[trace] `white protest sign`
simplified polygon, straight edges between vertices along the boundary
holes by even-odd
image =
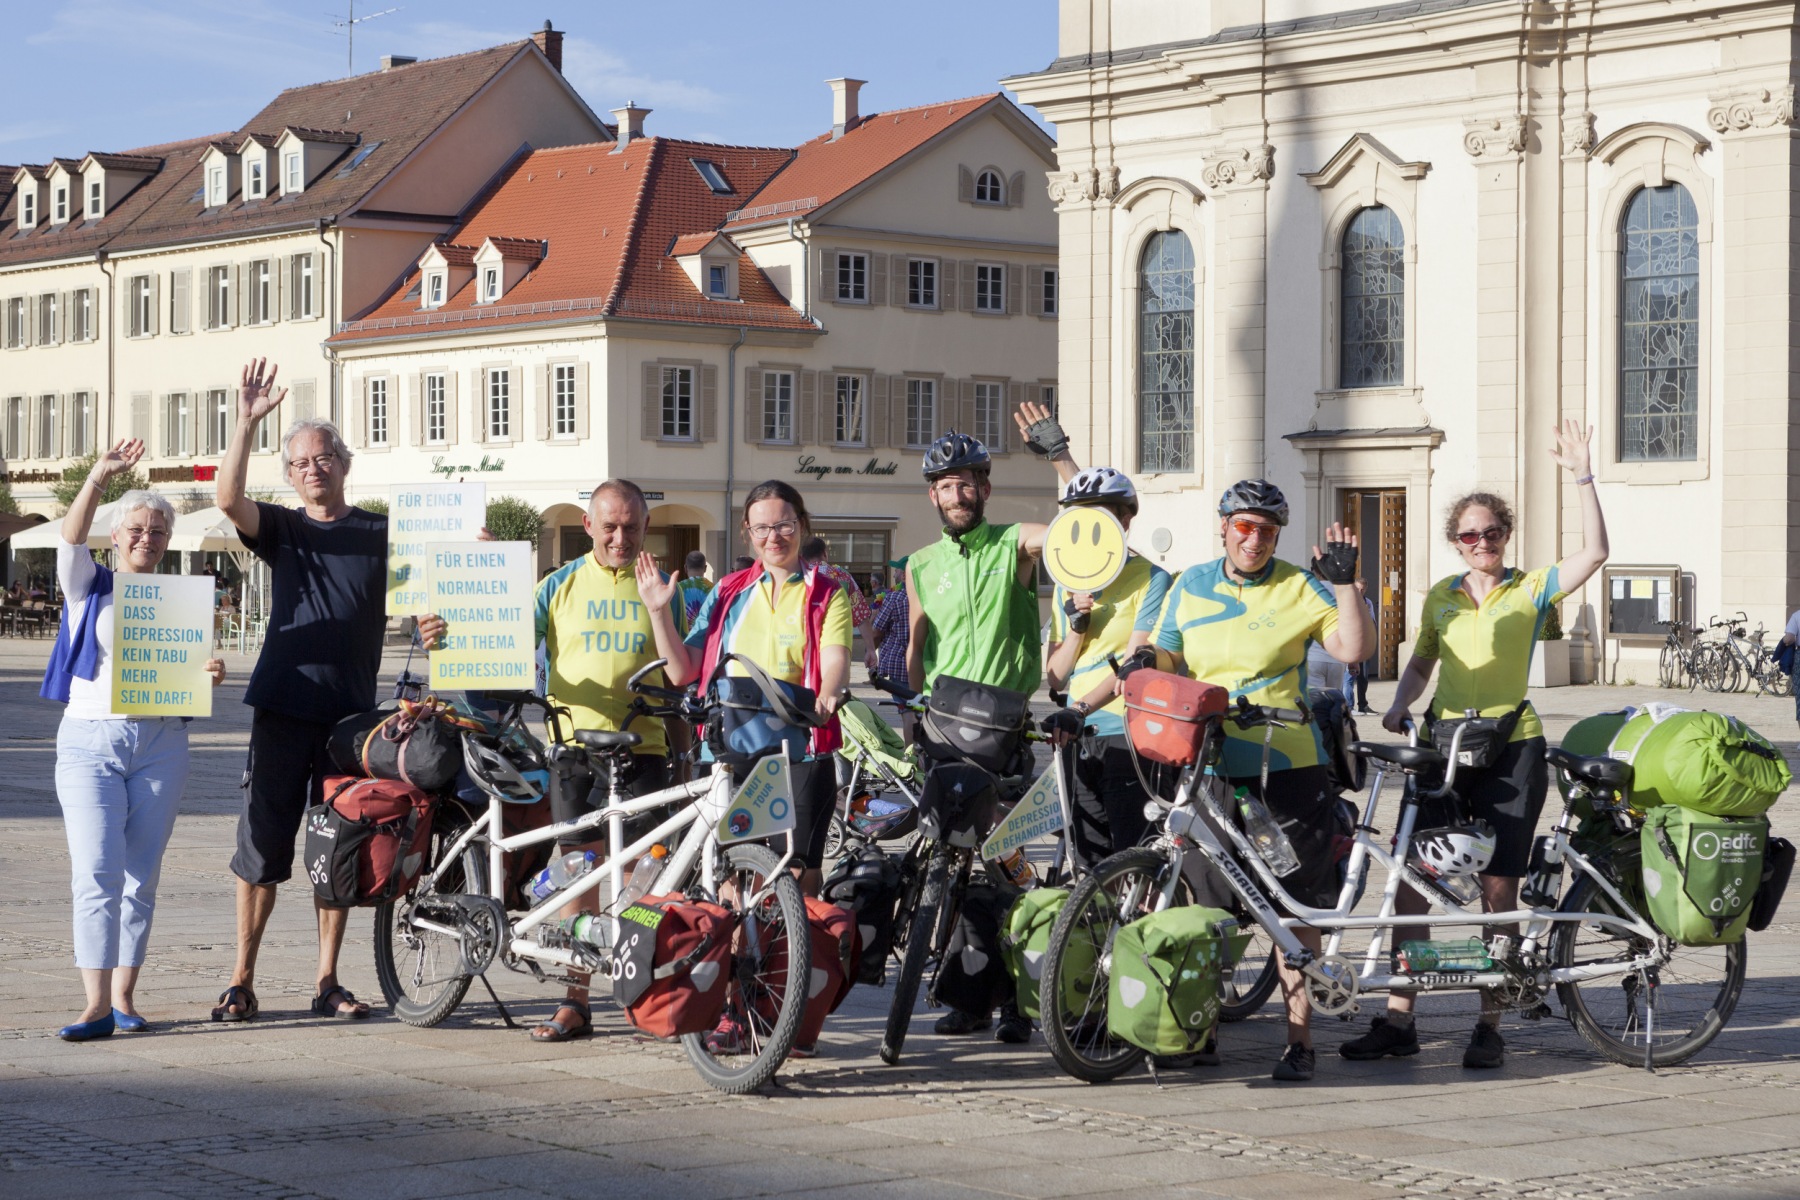
[[[719,844],[727,844],[766,837],[794,829],[796,824],[790,770],[785,754],[775,754],[760,760],[753,768],[717,825],[716,834]]]
[[[1054,760],[1051,765],[1005,818],[1000,821],[981,848],[981,857],[990,861],[1003,857],[1031,842],[1061,830],[1064,824],[1056,777],[1057,766]]]
[[[447,630],[440,646],[431,652],[430,686],[434,690],[531,690],[535,677],[534,598],[534,555],[529,543],[472,541],[433,544],[427,552],[428,609],[445,619]]]
[[[474,540],[485,523],[485,484],[434,483],[395,485],[390,489],[388,532],[388,565],[385,614],[391,616],[418,616],[430,610],[426,582],[426,554],[433,543]]]
[[[136,716],[211,716],[213,683],[204,666],[210,655],[214,632],[215,581],[209,576],[115,573],[113,595],[112,710]]]

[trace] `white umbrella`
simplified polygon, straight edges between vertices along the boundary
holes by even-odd
[[[235,526],[227,514],[215,506],[178,516],[169,542],[169,549],[188,552],[221,552],[230,554],[241,570],[248,570],[251,553],[244,545]]]
[[[55,517],[28,530],[12,535],[9,544],[14,551],[30,549],[54,549],[62,544],[61,534],[63,518]],[[106,550],[112,547],[110,536],[113,516],[118,501],[98,506],[90,528],[87,544],[91,550]]]

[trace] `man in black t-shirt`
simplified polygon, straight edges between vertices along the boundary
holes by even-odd
[[[298,510],[250,500],[245,494],[246,462],[261,422],[275,412],[287,390],[274,390],[275,369],[256,359],[244,369],[236,426],[217,483],[217,505],[234,522],[245,545],[271,567],[272,595],[266,638],[244,698],[254,709],[244,783],[246,796],[230,868],[237,877],[237,955],[231,983],[212,1012],[214,1021],[249,1021],[259,1010],[253,987],[258,949],[275,901],[276,887],[291,878],[296,838],[307,806],[321,801],[324,776],[332,771],[326,737],[338,719],[373,708],[383,639],[387,517],[348,506],[344,490],[352,455],[333,423],[318,419],[296,420],[282,440],[285,475],[303,504]],[[367,1018],[370,1009],[340,985],[335,969],[349,911],[315,904],[317,908],[320,951],[315,1014],[345,1019]]]

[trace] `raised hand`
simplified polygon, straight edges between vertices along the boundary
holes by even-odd
[[[141,439],[127,438],[119,441],[109,450],[98,456],[90,474],[90,480],[99,486],[114,477],[130,470],[141,460],[145,452],[145,444]]]
[[[1591,474],[1591,430],[1575,418],[1570,418],[1554,429],[1557,446],[1549,451],[1553,459],[1562,467],[1574,473],[1578,478]]]
[[[1048,407],[1038,402],[1028,401],[1022,403],[1014,414],[1014,420],[1026,448],[1033,453],[1044,457],[1055,458],[1067,451],[1068,441],[1066,434]]]
[[[671,578],[665,578],[652,555],[646,551],[639,554],[635,566],[635,572],[640,598],[645,605],[654,610],[664,608],[670,604],[678,590],[676,582]]]
[[[266,357],[250,361],[243,369],[240,383],[239,404],[240,421],[246,424],[260,420],[278,407],[287,395],[287,388],[276,391],[274,385],[279,366],[266,366]]]
[[[1312,574],[1338,587],[1355,583],[1358,540],[1343,524],[1335,522],[1325,530],[1323,552],[1317,544],[1312,547],[1313,559],[1311,566]]]

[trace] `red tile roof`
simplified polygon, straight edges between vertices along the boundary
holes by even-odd
[[[472,266],[478,247],[461,245],[452,243],[439,243],[435,247],[448,265]]]
[[[803,144],[795,154],[793,162],[748,201],[736,207],[736,215],[724,227],[728,231],[784,219],[793,214],[822,207],[860,187],[937,136],[994,105],[1007,103],[1001,94],[996,93],[867,116],[834,142],[828,133]]]
[[[493,246],[504,258],[540,261],[545,255],[545,247],[543,242],[537,240],[497,236],[491,236],[485,241]]]
[[[106,215],[97,222],[88,222],[80,208],[62,227],[42,224],[29,231],[18,230],[15,193],[0,191],[6,202],[0,205],[0,267],[43,260],[87,256],[110,243],[170,189],[186,181],[183,165],[190,161],[197,164],[201,153],[220,135],[214,134],[184,141],[139,148],[116,155],[95,153],[94,157],[104,165],[119,165],[132,171],[147,170],[147,174],[122,196],[109,196]]]
[[[677,237],[667,253],[671,257],[681,257],[699,253],[721,236],[715,229],[703,232],[686,234]]]
[[[576,319],[640,319],[814,331],[818,327],[795,311],[747,255],[739,259],[739,302],[707,300],[665,249],[680,235],[717,226],[729,212],[790,161],[790,150],[724,146],[664,138],[640,138],[617,151],[608,143],[533,151],[516,164],[452,236],[463,246],[514,238],[542,240],[548,254],[496,304],[476,304],[473,280],[440,307],[426,311],[406,295],[416,278],[411,272],[376,308],[330,339],[337,344],[380,338],[420,336]],[[740,191],[734,195],[716,196],[686,161],[695,155],[712,159]]]
[[[287,124],[282,132],[291,133],[304,141],[353,145],[361,140],[362,136],[358,131],[315,128],[292,124]]]

